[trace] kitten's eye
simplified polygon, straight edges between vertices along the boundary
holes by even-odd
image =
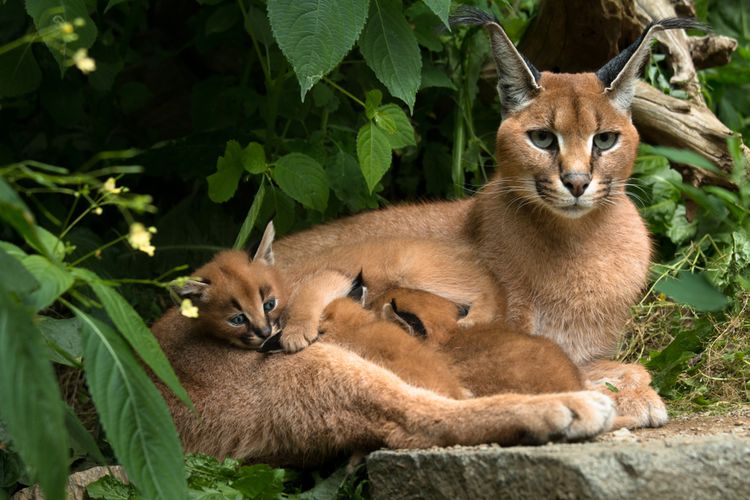
[[[274,298],[272,298],[263,303],[263,311],[267,313],[275,309],[275,308],[277,304],[277,300]]]
[[[551,132],[547,130],[533,130],[528,133],[529,137],[534,145],[539,148],[548,150],[556,148],[557,144],[555,135]]]
[[[607,150],[611,148],[616,144],[619,137],[619,134],[615,132],[601,132],[603,133],[596,134],[593,139],[593,143],[595,147],[602,151]]]
[[[240,326],[249,322],[245,314],[241,313],[230,318],[228,321],[232,326]]]

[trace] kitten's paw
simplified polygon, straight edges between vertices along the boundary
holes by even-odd
[[[496,312],[494,308],[477,303],[470,308],[467,315],[456,322],[458,326],[463,329],[467,329],[476,325],[487,324],[495,320],[496,316]]]
[[[317,339],[318,335],[318,330],[307,323],[301,322],[291,322],[284,326],[279,342],[284,352],[291,353],[297,352],[305,348]]]
[[[534,414],[534,418],[529,421],[529,427],[528,440],[529,444],[541,444],[551,441],[579,441],[592,438],[610,429],[615,417],[615,408],[612,400],[598,392],[590,391],[582,391],[544,396],[541,400],[541,404]]]
[[[649,386],[635,387],[619,389],[616,393],[609,387],[596,386],[596,390],[612,399],[617,411],[619,426],[630,428],[653,427],[660,427],[668,422],[668,414],[664,402],[655,390]]]

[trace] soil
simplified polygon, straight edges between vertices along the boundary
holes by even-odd
[[[672,417],[666,425],[660,428],[648,428],[632,430],[623,429],[607,433],[599,437],[597,441],[618,441],[645,442],[674,437],[683,437],[721,435],[733,435],[739,437],[750,437],[750,406],[722,415],[690,414]]]

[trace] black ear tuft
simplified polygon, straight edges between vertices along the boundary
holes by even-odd
[[[449,18],[449,25],[452,27],[464,25],[471,26],[483,26],[488,23],[495,23],[499,24],[499,21],[492,15],[480,9],[470,6],[460,5]]]
[[[362,269],[360,271],[353,281],[352,286],[347,296],[358,302],[362,302],[364,295],[365,291],[365,287]]]
[[[258,349],[259,352],[266,353],[274,353],[283,351],[283,348],[280,342],[281,336],[284,332],[282,331],[266,339],[261,345]]]
[[[423,338],[427,338],[427,331],[423,323],[419,317],[415,314],[410,312],[404,311],[397,311],[396,313],[404,322],[410,326],[413,331],[415,336]]]
[[[390,304],[394,313],[398,314],[399,313],[396,302],[395,298],[393,298],[390,302]]]

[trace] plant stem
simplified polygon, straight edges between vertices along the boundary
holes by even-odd
[[[324,76],[323,81],[348,97],[364,108],[367,108],[364,102],[334,82],[328,78]]]
[[[123,235],[105,244],[86,254],[72,263],[71,266],[76,267],[82,262],[102,251],[125,239],[129,235]]]

